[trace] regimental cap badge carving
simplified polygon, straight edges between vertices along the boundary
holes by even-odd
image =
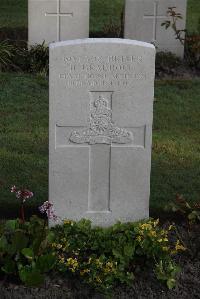
[[[123,144],[131,143],[133,140],[133,136],[132,132],[122,128],[115,126],[112,120],[112,109],[109,108],[109,101],[102,96],[98,96],[100,97],[94,101],[92,107],[90,108],[90,112],[89,123],[88,128],[84,129],[77,130],[72,132],[70,138],[69,138],[71,142],[79,144],[87,143],[90,144],[110,144],[114,143]]]

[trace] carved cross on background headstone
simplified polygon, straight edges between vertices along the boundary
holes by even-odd
[[[159,5],[157,1],[155,1],[154,4],[154,10],[153,15],[144,15],[143,18],[146,19],[151,19],[153,22],[153,33],[152,42],[156,42],[157,38],[157,20],[159,19],[163,19],[163,20],[167,18],[167,16],[165,15],[158,15],[158,5]]]
[[[57,17],[57,41],[60,41],[61,39],[61,17],[73,17],[73,12],[66,13],[62,13],[61,10],[61,0],[57,0],[57,11],[54,13],[45,13],[45,16],[50,17]]]

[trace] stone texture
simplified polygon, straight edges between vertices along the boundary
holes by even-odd
[[[155,55],[155,48],[150,44],[131,40],[113,39],[86,39],[56,43],[50,45],[50,140],[49,145],[50,149],[49,170],[49,199],[54,205],[57,214],[61,218],[78,220],[82,218],[90,219],[94,224],[108,226],[119,220],[124,222],[148,218],[149,212],[150,175],[151,161],[151,145],[153,110]]]
[[[170,20],[167,15],[168,7],[176,7],[176,12],[181,13],[184,19],[178,21],[177,25],[179,29],[185,29],[186,23],[186,12],[187,0],[126,0],[125,15],[125,33],[124,31],[125,38],[135,39],[147,42],[153,42],[156,46],[159,51],[170,51],[178,56],[183,57],[184,52],[184,48],[179,41],[175,39],[174,31],[170,28],[166,29],[160,25],[166,20]]]
[[[87,38],[89,35],[89,0],[28,0],[28,13],[29,45],[40,44],[44,41],[47,44],[58,41],[75,39],[80,38]]]

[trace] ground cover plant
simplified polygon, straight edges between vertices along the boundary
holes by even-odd
[[[190,288],[190,298],[198,298],[200,255],[199,219],[196,218],[190,227],[184,227],[184,223],[177,225],[167,223],[160,225],[157,220],[152,220],[123,224],[118,223],[111,227],[104,229],[96,227],[91,228],[90,222],[84,219],[79,222],[64,220],[63,224],[50,229],[45,225],[46,221],[33,215],[29,221],[23,222],[23,219],[9,220],[0,224],[0,278],[1,298],[52,298],[97,298],[101,299],[110,298],[188,298],[188,288]],[[47,206],[45,202],[41,210],[47,212]],[[19,284],[21,279],[23,285]],[[124,271],[127,267],[128,271]]]
[[[20,189],[13,185],[10,192],[15,194],[16,198],[20,203],[20,218],[15,220],[9,220],[1,223],[0,228],[0,275],[1,277],[18,279],[27,286],[41,286],[45,280],[45,274],[51,271],[60,272],[68,279],[72,276],[76,276],[91,287],[95,288],[102,292],[106,293],[118,284],[131,284],[136,274],[149,268],[153,270],[157,279],[165,282],[170,290],[176,286],[176,277],[180,270],[179,266],[173,261],[172,256],[186,250],[176,233],[175,225],[170,225],[164,228],[159,225],[159,219],[155,220],[151,219],[134,223],[129,223],[123,224],[119,222],[108,228],[92,227],[90,221],[82,219],[81,221],[77,222],[69,220],[59,221],[61,224],[49,229],[47,221],[36,216],[32,216],[29,221],[25,221],[25,214],[24,209],[25,203],[33,197],[33,192],[26,189]],[[59,220],[55,213],[53,206],[50,202],[46,201],[39,207],[39,211],[55,222]],[[175,232],[170,240],[171,231]]]
[[[0,276],[3,280],[2,294],[6,294],[4,286],[9,285],[10,281],[24,284],[27,287],[43,287],[48,279],[60,277],[59,284],[65,284],[74,279],[78,279],[90,288],[110,297],[117,286],[127,285],[131,289],[134,280],[139,278],[147,272],[158,281],[164,282],[169,290],[173,289],[177,283],[177,277],[181,270],[179,266],[182,252],[187,252],[187,257],[197,258],[200,248],[192,248],[190,243],[194,237],[196,241],[200,241],[196,234],[191,235],[194,231],[191,226],[188,232],[189,238],[185,238],[179,227],[168,223],[160,225],[158,220],[151,219],[133,223],[117,223],[109,228],[92,227],[90,221],[83,219],[78,222],[67,220],[62,221],[56,215],[52,204],[46,201],[38,208],[42,214],[46,214],[47,218],[60,223],[49,229],[46,220],[34,215],[26,222],[24,218],[24,205],[34,196],[33,192],[12,186],[11,192],[21,204],[20,218],[1,222],[0,227]],[[180,196],[176,201],[176,207],[181,207],[181,211],[185,211],[191,221],[191,225],[198,225],[200,221],[200,217],[190,217],[191,213],[196,212],[197,206],[193,208]],[[66,297],[69,292],[63,288],[62,295]],[[58,292],[54,295],[58,297]]]

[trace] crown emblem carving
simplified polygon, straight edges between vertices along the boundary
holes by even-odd
[[[69,139],[71,142],[79,144],[87,143],[91,145],[94,144],[110,144],[114,143],[125,144],[133,142],[133,133],[123,128],[120,128],[115,125],[112,120],[112,109],[109,108],[109,101],[102,96],[98,96],[100,97],[94,101],[93,106],[90,110],[90,114],[88,127],[84,129],[77,130],[72,132]]]

